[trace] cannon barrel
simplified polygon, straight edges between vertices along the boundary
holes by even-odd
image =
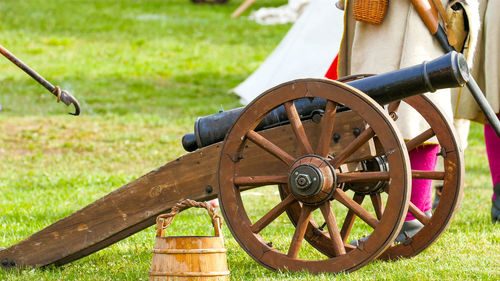
[[[434,60],[410,67],[386,73],[352,81],[345,83],[363,92],[382,105],[412,96],[429,92],[434,92],[438,89],[460,87],[469,81],[469,70],[465,58],[459,53],[453,51]],[[183,148],[187,151],[192,151],[223,140],[226,134],[244,107],[235,109],[199,118],[195,121],[194,133],[184,135],[182,139]],[[312,100],[304,99],[293,101],[302,119],[315,118],[325,108],[326,100],[316,98]],[[261,130],[288,123],[288,119],[285,108],[281,106],[271,111],[261,122],[255,130]]]

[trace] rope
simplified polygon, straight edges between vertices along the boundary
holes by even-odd
[[[205,208],[210,216],[213,224],[215,228],[217,217],[219,220],[219,227],[223,226],[222,225],[222,219],[220,215],[216,213],[216,210],[209,204],[205,202],[198,202],[190,199],[186,199],[179,202],[171,208],[170,213],[159,215],[156,219],[156,229],[158,234],[162,232],[162,230],[166,229],[173,221],[175,216],[180,212],[191,207],[201,208]]]
[[[56,86],[54,90],[51,93],[57,96],[57,102],[59,103],[61,99],[60,100],[61,94],[61,90],[59,86]]]

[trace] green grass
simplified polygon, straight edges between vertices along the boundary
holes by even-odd
[[[74,94],[82,103],[82,116],[74,118],[65,114],[71,109],[55,103],[55,98],[5,59],[0,59],[0,140],[0,246],[9,246],[92,202],[124,184],[183,154],[180,140],[183,134],[191,131],[196,117],[239,106],[237,97],[227,92],[254,71],[280,41],[290,26],[260,26],[244,18],[230,19],[229,15],[241,2],[231,1],[225,5],[194,5],[187,0],[53,0],[5,0],[0,2],[1,23],[0,27],[1,43],[51,81]],[[500,228],[490,223],[491,184],[480,125],[474,125],[470,137],[470,146],[466,152],[466,183],[463,203],[450,227],[437,243],[413,259],[390,262],[374,262],[351,274],[323,275],[314,276],[306,273],[286,273],[269,271],[258,264],[243,251],[224,226],[228,261],[232,280],[371,280],[378,279],[399,280],[418,279],[476,280],[483,279],[498,280],[500,276]],[[149,228],[108,248],[64,266],[21,271],[0,271],[0,280],[147,280],[151,260],[155,229]],[[212,232],[202,210],[191,210],[181,214],[169,229],[169,235],[198,235]],[[272,205],[257,194],[249,194],[248,203],[262,205],[264,209]],[[259,0],[252,8],[285,4],[283,0]],[[272,233],[277,245],[293,230],[284,226],[283,235]],[[276,230],[289,223],[284,215],[277,220]],[[313,252],[310,246],[304,253]]]

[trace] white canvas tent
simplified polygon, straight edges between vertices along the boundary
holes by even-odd
[[[235,88],[231,90],[242,98],[239,100],[244,104],[246,104],[266,90],[277,85],[287,81],[299,78],[317,78],[324,77],[331,63],[338,52],[342,37],[343,27],[343,12],[335,7],[335,2],[331,0],[312,0],[298,19],[277,47],[255,72],[250,75],[247,79]]]

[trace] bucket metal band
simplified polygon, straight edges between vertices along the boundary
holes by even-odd
[[[224,276],[229,275],[229,271],[209,272],[166,272],[150,271],[149,274],[151,276],[169,276],[190,277],[197,277],[216,276]]]
[[[225,253],[228,251],[224,248],[219,248],[221,249],[153,249],[152,252],[156,254],[196,254],[215,253]]]

